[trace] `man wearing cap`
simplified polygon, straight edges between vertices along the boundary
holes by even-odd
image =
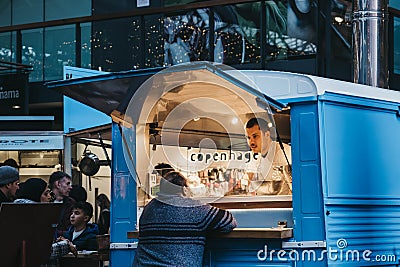
[[[10,166],[1,166],[0,169],[0,204],[4,202],[12,202],[16,196],[16,192],[19,188],[19,175],[18,170]]]

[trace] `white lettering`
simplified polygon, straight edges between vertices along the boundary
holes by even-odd
[[[288,259],[286,258],[282,258],[285,256],[286,252],[285,250],[279,250],[277,254],[278,258],[278,260],[283,261],[287,261]]]
[[[337,255],[332,255],[333,253],[337,253],[338,251],[334,249],[329,248],[328,252],[328,256],[330,260],[335,261],[339,258],[338,257]]]
[[[0,94],[0,99],[18,99],[20,97],[19,94],[19,90],[12,90],[8,91],[1,91]]]
[[[257,256],[258,260],[263,261],[265,261],[267,258],[267,253],[268,249],[266,244],[264,247],[264,250],[259,250],[257,254]],[[263,252],[264,254],[264,255],[262,258],[261,255]]]
[[[362,256],[363,260],[367,261],[371,261],[370,260],[369,256],[373,253],[372,252],[371,250],[364,250],[362,254]]]

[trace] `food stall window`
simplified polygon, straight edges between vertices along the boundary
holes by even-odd
[[[170,164],[174,169],[183,173],[188,179],[192,196],[202,201],[225,207],[291,207],[291,165],[290,130],[290,109],[282,110],[271,108],[264,95],[257,91],[256,86],[233,70],[229,69],[230,80],[212,74],[207,70],[183,70],[179,72],[158,74],[144,83],[131,100],[132,105],[128,105],[125,121],[132,121],[135,127],[125,129],[124,140],[134,140],[135,147],[128,149],[125,154],[136,150],[134,171],[138,180],[139,192],[139,206],[141,199],[148,200],[157,195],[161,175],[156,171],[155,166],[161,163]],[[258,125],[248,124],[251,119],[256,119]]]

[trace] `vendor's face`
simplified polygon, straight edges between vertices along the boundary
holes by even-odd
[[[250,128],[246,128],[246,135],[248,144],[251,149],[254,153],[260,153],[265,154],[267,153],[270,142],[270,132],[268,131],[265,132],[261,131],[258,125],[254,125],[254,126]]]

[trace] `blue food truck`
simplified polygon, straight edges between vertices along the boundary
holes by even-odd
[[[258,70],[237,71],[222,65],[206,62],[197,62],[163,69],[138,70],[106,74],[81,79],[51,82],[48,87],[107,114],[112,118],[111,131],[112,144],[110,258],[110,266],[131,266],[137,245],[138,218],[145,204],[157,194],[159,178],[154,169],[159,162],[168,163],[188,177],[194,196],[212,205],[231,210],[239,225],[232,233],[210,237],[202,266],[398,266],[400,257],[400,188],[397,183],[400,176],[400,158],[397,154],[400,149],[400,92],[301,74]],[[262,116],[272,123],[274,140],[290,145],[288,164],[291,168],[287,173],[291,182],[290,194],[255,194],[251,192],[245,167],[250,158],[244,128],[246,121],[253,116]]]

